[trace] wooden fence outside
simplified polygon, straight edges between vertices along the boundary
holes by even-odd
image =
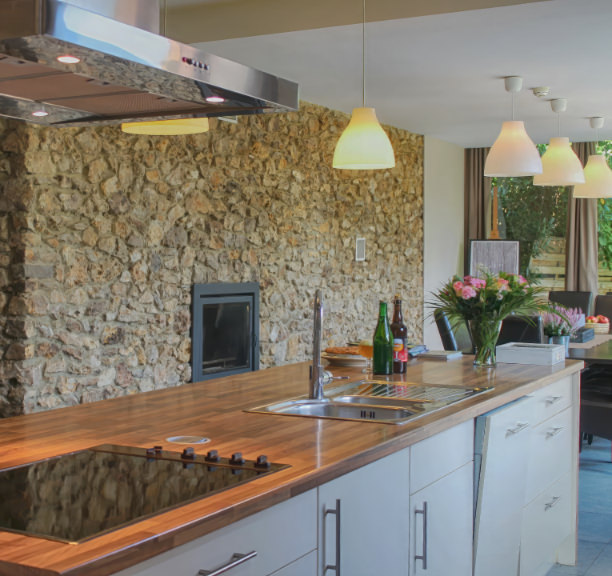
[[[542,286],[549,290],[564,290],[565,286],[565,240],[561,238],[555,238],[550,243],[546,252],[531,260],[531,269],[540,276],[539,281]],[[598,294],[605,294],[612,291],[612,270],[606,268],[600,267],[598,273]]]

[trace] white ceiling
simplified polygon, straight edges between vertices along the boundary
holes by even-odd
[[[607,121],[599,136],[612,139],[612,73],[610,41],[612,34],[612,0],[552,0],[521,5],[368,23],[366,27],[366,105],[374,106],[381,122],[467,147],[490,146],[498,134],[502,121],[511,119],[511,96],[504,89],[503,76],[516,75],[524,77],[524,88],[516,100],[516,119],[524,120],[528,132],[535,142],[545,142],[557,133],[557,115],[553,113],[547,100],[554,98],[568,98],[568,110],[561,115],[561,133],[574,141],[592,140],[596,134],[587,121],[590,116],[605,116]],[[353,107],[361,106],[361,24],[195,44],[200,48],[300,82],[300,99],[349,113]],[[529,89],[535,86],[551,86],[550,96],[544,100],[536,98]]]

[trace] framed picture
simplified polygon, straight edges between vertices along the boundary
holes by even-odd
[[[503,240],[470,240],[469,261],[469,274],[476,276],[484,269],[494,274],[500,272],[515,274],[519,274],[519,241]]]

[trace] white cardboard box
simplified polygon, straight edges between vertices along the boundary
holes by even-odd
[[[564,345],[552,344],[522,343],[512,342],[496,347],[497,362],[504,363],[530,364],[543,365],[551,365],[565,361],[565,349]]]

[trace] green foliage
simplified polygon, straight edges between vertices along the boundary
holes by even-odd
[[[538,280],[529,268],[529,264],[532,258],[536,257],[546,249],[549,239],[556,236],[564,237],[566,232],[567,208],[567,191],[565,187],[543,187],[533,185],[533,177],[516,177],[512,178],[496,178],[493,184],[498,186],[498,191],[501,215],[505,229],[505,239],[520,240],[519,268],[521,273],[531,282]]]
[[[599,244],[598,255],[600,265],[612,270],[612,198],[598,199],[598,240]],[[597,152],[606,156],[608,164],[612,167],[612,141],[602,141],[597,144]]]

